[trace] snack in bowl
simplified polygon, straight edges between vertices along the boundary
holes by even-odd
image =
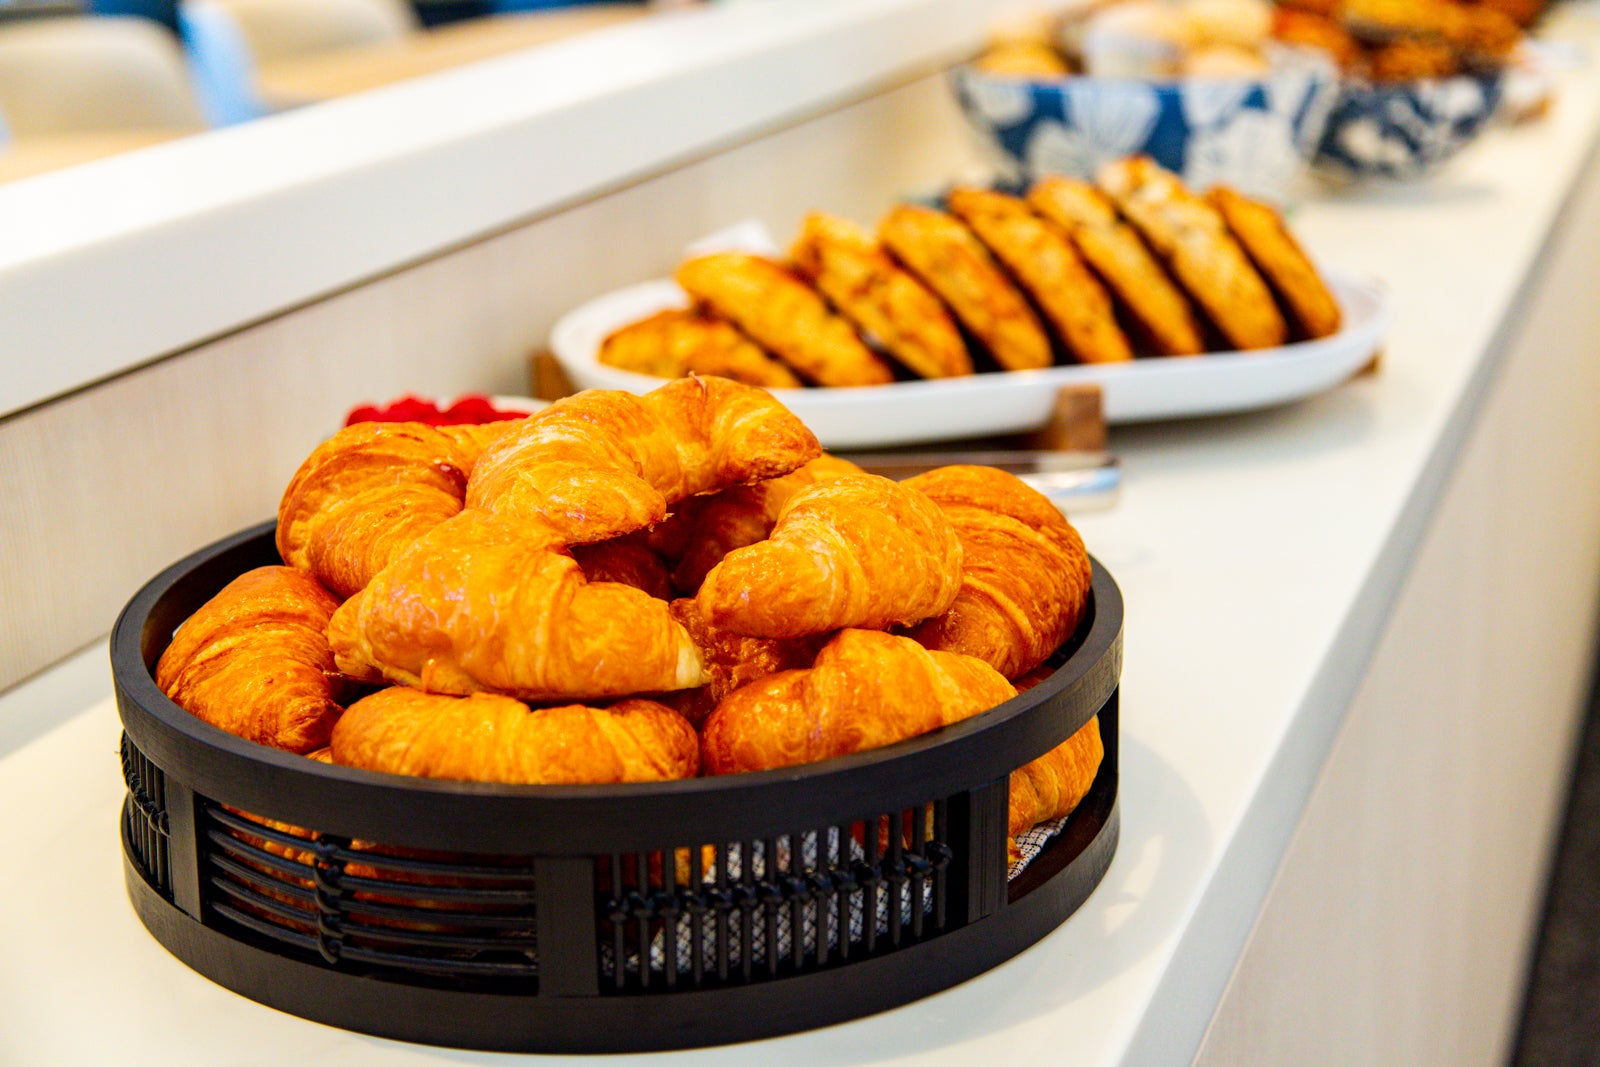
[[[1477,136],[1499,105],[1506,73],[1523,52],[1523,34],[1515,18],[1487,3],[1466,4],[1447,0],[1340,0],[1323,10],[1305,10],[1300,2],[1278,9],[1274,32],[1282,40],[1323,50],[1337,61],[1342,78],[1317,150],[1315,165],[1325,175],[1347,179],[1374,177],[1406,179],[1428,176]]]
[[[322,586],[310,555],[240,578],[183,624],[156,673],[164,691],[181,706],[232,733],[340,765],[425,777],[521,784],[659,781],[750,768],[727,758],[713,738],[777,727],[743,718],[779,689],[793,722],[825,715],[843,737],[815,750],[786,748],[788,763],[890,743],[985,711],[1017,693],[1006,675],[1032,672],[1075,631],[1086,604],[1089,562],[1075,531],[1045,498],[1007,473],[987,468],[948,468],[900,485],[822,456],[800,422],[762,389],[725,380],[690,378],[671,381],[650,395],[582,393],[500,430],[474,463],[460,456],[424,531],[408,526],[400,546],[356,589],[336,595]],[[412,461],[366,447],[346,484],[328,468],[341,447],[316,449],[291,482],[281,515],[303,533],[307,483],[318,483],[319,508],[340,518],[317,528],[326,553],[365,558],[362,538],[391,505],[369,491],[374,470],[411,492],[420,478]],[[1023,829],[1063,815],[1081,798],[1099,762],[1048,753],[1017,784],[1012,823]],[[717,502],[741,510],[755,528],[724,540],[694,596],[667,600],[666,568],[724,528],[706,517]],[[277,721],[284,671],[316,690],[305,728],[262,729],[260,720]],[[389,423],[362,430],[361,440],[430,441],[416,424]],[[204,661],[214,680],[205,693],[184,680],[188,664]],[[694,519],[672,532],[667,513],[681,508]],[[601,519],[572,513],[591,498]],[[279,610],[288,586],[296,608]]]
[[[1287,200],[1312,159],[1337,82],[1337,70],[1320,51],[1273,36],[1273,6],[1263,0],[1105,0],[1072,6],[1023,48],[1012,39],[999,42],[1000,54],[985,53],[954,72],[952,81],[959,105],[1008,179],[1032,181],[1053,175],[1090,179],[1102,165],[1131,154],[1147,154],[1201,190],[1221,181],[1280,204]],[[1028,58],[1053,53],[1053,61]]]
[[[1087,555],[1078,532],[1052,504],[1011,476],[992,467],[956,465],[915,476],[903,483],[929,496],[951,522],[963,549],[961,586],[947,611],[912,628],[909,635],[928,649],[963,653],[982,659],[1010,679],[1022,677],[1037,668],[1074,631],[1087,606],[1090,582]]]

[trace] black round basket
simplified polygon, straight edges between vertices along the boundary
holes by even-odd
[[[788,1033],[868,1015],[947,988],[1006,960],[1052,931],[1089,896],[1109,864],[1117,841],[1117,698],[1122,646],[1122,600],[1113,579],[1095,562],[1091,610],[1038,686],[971,720],[884,748],[800,767],[718,778],[612,786],[510,786],[409,778],[324,764],[236,738],[187,714],[156,688],[151,671],[178,625],[240,572],[278,561],[269,522],[196,552],[147,583],[122,612],[110,638],[128,792],[121,825],[128,893],[142,921],[162,944],[195,970],[250,998],[305,1018],[386,1037],[467,1048],[548,1052],[626,1052],[722,1044]],[[1098,713],[1106,754],[1088,797],[1020,874],[1008,879],[1008,774],[1059,744]]]

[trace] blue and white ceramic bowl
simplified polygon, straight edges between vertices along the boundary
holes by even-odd
[[[1013,172],[1006,177],[1023,183],[1051,173],[1090,179],[1102,165],[1135,154],[1147,155],[1199,191],[1221,182],[1258,197],[1282,204],[1294,179],[1306,169],[1321,139],[1324,123],[1338,91],[1338,77],[1330,63],[1317,54],[1295,53],[1278,61],[1274,71],[1260,78],[1157,80],[1134,78],[1079,76],[1042,80],[997,77],[966,67],[954,74],[955,90],[966,116]]]
[[[1445,78],[1390,84],[1370,84],[1353,80],[1342,85],[1323,132],[1315,162],[1318,171],[1341,179],[1356,180],[1374,177],[1405,180],[1428,176],[1472,140],[1489,124],[1501,98],[1505,74],[1499,70]]]

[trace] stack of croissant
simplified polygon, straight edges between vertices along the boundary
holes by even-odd
[[[157,665],[157,684],[189,713],[244,738],[344,765],[410,775],[504,783],[616,783],[732,773],[802,763],[888,744],[975,715],[1013,696],[1077,627],[1089,595],[1089,564],[1079,535],[1049,501],[1008,473],[955,465],[896,484],[822,453],[814,436],[767,391],[721,378],[688,377],[641,396],[592,389],[522,420],[476,426],[357,423],[320,445],[296,472],[281,501],[275,539],[284,564],[242,574],[183,624]],[[1104,750],[1094,720],[1063,745],[1011,776],[1012,834],[1069,812],[1088,791]]]
[[[849,220],[822,214],[808,215],[785,263],[745,253],[715,253],[686,260],[674,276],[692,303],[625,326],[603,339],[597,359],[611,367],[664,377],[709,372],[768,387],[877,385],[902,377],[941,378],[974,374],[974,351],[1001,370],[1032,370],[1058,363],[1119,363],[1143,355],[1190,356],[1223,349],[1254,350],[1330,335],[1339,329],[1342,314],[1333,294],[1273,208],[1222,187],[1201,197],[1145,156],[1110,163],[1092,183],[1061,177],[1041,178],[1021,197],[983,188],[957,187],[946,196],[945,211],[906,203],[891,209],[872,234]]]

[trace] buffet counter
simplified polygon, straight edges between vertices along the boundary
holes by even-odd
[[[1327,262],[1379,275],[1391,288],[1394,316],[1379,370],[1303,403],[1254,414],[1113,430],[1127,480],[1116,509],[1075,518],[1088,545],[1121,584],[1127,610],[1121,751],[1122,840],[1106,879],[1080,911],[1038,945],[978,979],[893,1012],[760,1045],[651,1056],[651,1062],[697,1064],[1058,1063],[1496,1063],[1510,1040],[1589,667],[1600,564],[1600,423],[1588,409],[1600,389],[1600,304],[1592,298],[1600,267],[1600,71],[1592,64],[1562,74],[1556,106],[1541,121],[1491,132],[1430,185],[1329,192],[1306,203],[1293,220],[1305,243]],[[145,933],[125,899],[117,825],[123,795],[106,650],[101,643],[0,697],[0,807],[12,813],[0,911],[0,1061],[10,1064],[288,1062],[317,1065],[501,1062],[503,1057],[411,1046],[315,1025],[250,1003],[187,970]],[[1581,7],[1564,12],[1558,28],[1592,50],[1600,44],[1600,21]]]

